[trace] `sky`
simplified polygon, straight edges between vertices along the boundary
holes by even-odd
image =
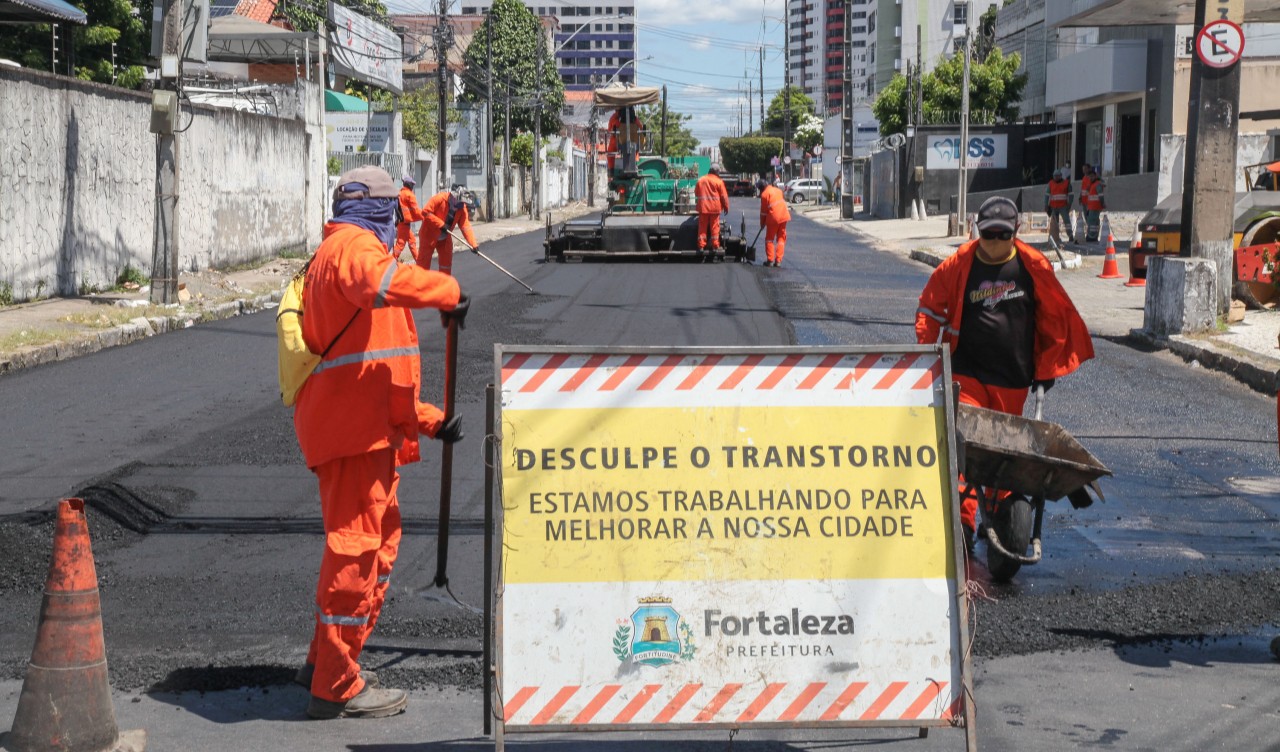
[[[693,117],[691,127],[701,146],[715,146],[721,137],[734,135],[739,123],[740,108],[742,129],[748,128],[747,81],[750,77],[753,98],[750,125],[759,128],[759,47],[764,44],[764,65],[765,109],[783,83],[784,0],[635,0],[638,30],[637,84],[668,87],[668,107]]]

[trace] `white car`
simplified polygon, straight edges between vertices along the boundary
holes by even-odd
[[[820,179],[800,179],[791,181],[787,186],[784,192],[784,197],[787,201],[795,203],[802,203],[813,200],[819,200],[824,194],[826,189],[824,181]]]

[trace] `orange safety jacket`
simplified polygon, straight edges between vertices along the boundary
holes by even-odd
[[[1085,323],[1054,273],[1052,266],[1041,253],[1019,240],[1015,240],[1015,248],[1032,279],[1035,308],[1034,378],[1038,380],[1056,379],[1071,373],[1094,355],[1091,338]],[[958,344],[966,285],[979,241],[974,239],[961,246],[957,252],[941,263],[930,277],[920,297],[915,324],[917,341],[922,344],[947,343],[953,354]]]
[[[1070,193],[1071,187],[1070,182],[1064,179],[1057,179],[1049,181],[1047,189],[1047,199],[1049,208],[1066,208],[1069,204]]]
[[[1091,211],[1101,211],[1105,209],[1105,182],[1100,178],[1091,182],[1086,202],[1086,208]]]
[[[768,223],[781,224],[789,221],[791,216],[781,189],[776,186],[768,185],[760,193],[761,208],[760,215],[760,222],[762,226]]]
[[[698,214],[718,214],[729,211],[729,200],[727,188],[721,178],[717,175],[709,173],[698,180],[695,187],[695,195]]]
[[[1080,191],[1080,201],[1082,208],[1087,208],[1087,202],[1091,187],[1097,179],[1094,175],[1086,175],[1081,178]]]
[[[440,235],[446,235],[447,230],[460,229],[467,243],[474,247],[478,246],[469,219],[469,214],[466,204],[452,195],[450,191],[441,191],[428,199],[421,212],[423,223],[420,233],[424,241],[433,243],[440,239]]]
[[[400,190],[398,198],[403,219],[402,225],[407,225],[413,222],[421,221],[422,215],[414,191],[406,185]]]
[[[443,413],[433,405],[419,402],[421,368],[418,339],[411,309],[428,307],[451,311],[459,302],[460,288],[454,277],[411,264],[400,265],[373,233],[353,225],[330,223],[325,226],[323,240],[309,266],[304,289],[303,337],[310,351],[318,353],[333,345],[299,391],[294,413],[295,431],[307,466],[313,469],[329,461],[387,448],[395,449],[397,465],[418,461],[418,433],[434,436],[442,425]]]

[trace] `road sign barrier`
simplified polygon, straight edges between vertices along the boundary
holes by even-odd
[[[524,349],[499,347],[497,353],[503,552],[497,616],[499,738],[506,732],[817,726],[964,726],[971,713],[963,559],[958,524],[948,368],[942,350],[932,347],[816,349]]]

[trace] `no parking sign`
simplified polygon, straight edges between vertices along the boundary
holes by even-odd
[[[1237,24],[1229,20],[1218,20],[1204,25],[1196,38],[1196,52],[1203,64],[1215,68],[1226,68],[1236,64],[1242,56],[1245,40],[1242,28]]]

